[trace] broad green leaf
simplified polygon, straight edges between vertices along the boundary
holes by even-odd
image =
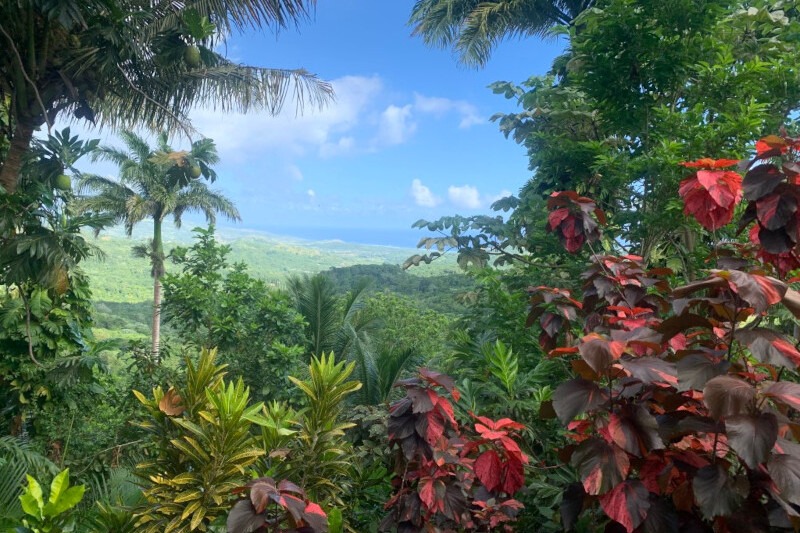
[[[54,478],[51,483],[48,502],[54,504],[58,502],[62,494],[69,486],[69,469],[65,469],[57,475]]]
[[[44,504],[41,486],[39,484],[32,476],[26,475],[28,486],[23,494],[19,497],[22,505],[23,510],[26,514],[40,518],[42,517],[42,510]]]
[[[57,516],[77,505],[82,499],[85,492],[85,485],[79,485],[70,488],[63,492],[57,503],[45,506],[45,514],[49,516]]]

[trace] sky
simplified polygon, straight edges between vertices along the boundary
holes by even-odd
[[[413,37],[407,22],[414,0],[320,0],[311,20],[276,34],[263,31],[230,36],[223,51],[229,59],[253,65],[281,68],[303,68],[332,83],[336,100],[321,110],[307,109],[298,117],[291,101],[277,118],[263,112],[238,115],[197,108],[191,115],[194,126],[205,136],[215,140],[221,160],[215,167],[219,177],[212,187],[230,196],[243,216],[238,227],[297,237],[413,247],[424,233],[409,228],[418,218],[433,220],[443,215],[488,213],[492,201],[517,191],[531,175],[524,148],[504,138],[490,118],[495,113],[517,111],[516,103],[494,94],[486,86],[495,81],[522,82],[530,76],[544,74],[564,45],[563,41],[511,40],[500,45],[482,70],[460,65],[451,51],[427,47],[419,37]],[[113,176],[114,168],[81,164],[81,169]],[[107,144],[116,144],[112,133],[89,133]],[[186,148],[176,141],[173,148]]]

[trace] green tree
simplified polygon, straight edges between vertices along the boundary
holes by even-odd
[[[521,112],[497,116],[502,132],[526,147],[534,174],[518,195],[496,202],[495,209],[510,212],[507,217],[448,217],[434,222],[418,221],[417,226],[446,234],[423,243],[430,248],[441,244],[459,249],[463,261],[484,262],[495,256],[504,261],[531,265],[535,269],[558,269],[575,280],[575,262],[543,235],[549,223],[546,200],[554,191],[573,190],[594,199],[609,218],[605,239],[598,245],[607,250],[618,250],[643,256],[649,264],[667,264],[678,271],[695,269],[701,253],[696,227],[682,221],[679,204],[673,200],[681,176],[676,163],[710,155],[741,158],[747,139],[770,133],[787,123],[800,106],[798,44],[799,21],[794,3],[779,8],[768,2],[607,0],[581,14],[570,31],[571,49],[555,62],[549,76],[532,78],[521,85],[503,82],[492,85],[494,91],[520,103]],[[412,258],[415,264],[428,259],[434,254]]]
[[[289,96],[299,105],[327,103],[332,94],[331,87],[306,71],[264,68],[235,63],[216,51],[226,35],[252,28],[284,28],[308,16],[314,0],[243,0],[227,1],[199,0],[186,4],[163,0],[144,2],[137,0],[76,0],[54,1],[26,0],[0,3],[0,39],[6,52],[0,59],[0,186],[8,192],[15,192],[24,155],[28,152],[34,131],[45,123],[49,127],[64,113],[111,127],[142,125],[158,130],[179,128],[191,131],[187,114],[195,105],[240,112],[261,108],[276,114]]]
[[[288,385],[288,378],[301,370],[304,351],[305,333],[303,318],[295,309],[288,295],[251,276],[243,262],[231,265],[226,261],[231,247],[216,242],[213,225],[206,230],[195,227],[196,241],[191,247],[171,250],[170,257],[181,269],[181,273],[167,274],[164,278],[164,300],[163,315],[165,324],[177,332],[183,343],[208,348],[217,347],[220,352],[220,361],[226,364],[231,375],[243,378],[256,397],[262,396],[275,400],[285,400],[290,398],[291,389]]]
[[[413,33],[422,37],[426,44],[444,48],[452,47],[462,63],[478,66],[485,65],[494,47],[502,40],[511,37],[548,36],[556,25],[568,26],[582,12],[595,4],[595,0],[417,0],[413,8],[409,23],[414,27]]]
[[[210,523],[227,512],[234,497],[232,490],[246,481],[245,469],[267,452],[257,447],[251,428],[262,408],[261,404],[249,405],[249,390],[240,378],[236,383],[224,381],[224,365],[215,364],[216,350],[203,350],[195,365],[187,356],[185,382],[165,391],[159,386],[152,390],[152,399],[139,392],[133,392],[145,408],[146,417],[135,423],[147,434],[147,444],[152,456],[136,466],[136,473],[142,479],[146,504],[137,510],[139,532],[169,532],[207,531]]]
[[[97,157],[111,161],[120,168],[119,180],[92,175],[81,176],[79,187],[82,192],[96,194],[82,198],[82,209],[107,214],[124,224],[127,234],[131,235],[134,226],[145,219],[153,219],[153,238],[147,247],[134,247],[135,254],[148,257],[152,266],[153,288],[152,351],[157,360],[160,342],[161,279],[164,274],[165,253],[163,248],[162,227],[165,218],[172,216],[176,226],[180,227],[183,215],[192,211],[202,213],[208,222],[213,223],[218,212],[232,220],[240,220],[238,211],[230,200],[197,179],[202,175],[212,181],[217,177],[209,165],[217,162],[218,158],[213,141],[206,139],[194,142],[190,151],[174,151],[167,143],[167,136],[164,132],[158,137],[156,149],[151,148],[143,138],[128,130],[120,134],[128,151],[112,147],[101,147],[97,153]]]

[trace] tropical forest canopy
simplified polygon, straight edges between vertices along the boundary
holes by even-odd
[[[396,258],[364,258],[355,249],[332,264],[283,256],[222,238],[214,226],[218,218],[239,219],[235,203],[209,186],[219,179],[216,144],[192,128],[186,114],[194,107],[278,112],[283,104],[322,106],[332,98],[330,86],[305,71],[257,67],[231,62],[218,45],[232,32],[288,27],[313,14],[314,2],[270,0],[167,2],[29,0],[0,5],[0,37],[7,51],[0,63],[0,530],[33,532],[476,531],[792,531],[800,525],[800,291],[800,179],[800,22],[797,1],[657,0],[541,1],[535,0],[417,0],[409,14],[410,32],[430,46],[448,48],[467,66],[486,65],[501,40],[560,35],[569,44],[544,75],[492,84],[491,91],[518,104],[517,111],[494,116],[501,132],[528,154],[530,180],[493,205],[494,214],[419,220],[421,250],[397,266]],[[52,127],[64,115],[114,128],[121,142],[106,145]],[[207,220],[181,243],[169,237],[189,212]],[[117,169],[111,178],[83,172],[87,160],[105,160]],[[453,256],[461,272],[440,266]]]

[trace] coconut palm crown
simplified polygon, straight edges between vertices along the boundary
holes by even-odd
[[[413,8],[409,23],[413,28],[413,33],[422,37],[427,45],[445,48],[452,47],[461,62],[474,66],[484,66],[493,50],[499,42],[509,37],[546,36],[557,25],[569,26],[579,14],[593,5],[596,0],[417,0]]]
[[[122,131],[120,134],[126,149],[104,146],[99,148],[94,157],[112,162],[119,167],[119,179],[85,174],[78,181],[78,192],[82,195],[79,201],[80,210],[109,215],[116,223],[124,225],[126,233],[130,236],[135,225],[147,219],[153,220],[153,237],[148,246],[134,246],[134,254],[150,260],[154,282],[153,338],[152,343],[153,357],[158,359],[160,336],[161,279],[164,273],[165,256],[163,247],[162,228],[164,221],[171,216],[176,226],[180,227],[184,213],[190,212],[203,213],[207,222],[214,223],[218,213],[233,221],[240,220],[239,212],[231,201],[219,192],[212,190],[200,178],[215,181],[216,175],[210,166],[219,160],[213,140],[205,139],[194,142],[190,151],[176,151],[169,146],[166,132],[158,136],[156,148],[151,148],[145,139],[130,131]]]
[[[154,131],[182,129],[192,134],[188,113],[196,106],[243,113],[258,108],[277,114],[286,100],[293,100],[301,110],[304,104],[322,105],[332,98],[332,87],[304,69],[278,69],[234,63],[218,52],[225,36],[251,29],[268,28],[278,31],[310,16],[315,0],[148,0],[17,0],[0,2],[0,88],[0,192],[15,192],[24,157],[29,151],[34,131],[46,124],[48,128],[65,115],[114,128],[146,127]]]

